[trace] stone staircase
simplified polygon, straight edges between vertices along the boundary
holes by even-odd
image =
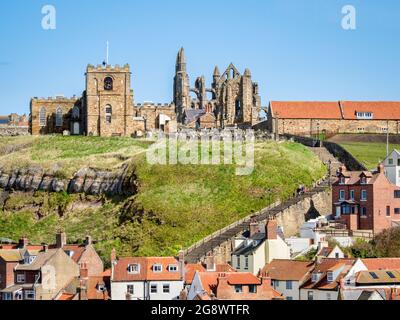
[[[324,147],[309,147],[310,150],[317,155],[322,162],[327,165],[328,165],[330,160],[330,171],[331,175],[330,180],[331,184],[335,180],[337,171],[343,164],[337,159]]]
[[[282,203],[279,202],[268,207],[255,214],[247,217],[205,238],[191,247],[184,251],[185,261],[189,263],[198,263],[212,251],[234,237],[243,233],[249,229],[250,221],[261,222],[265,220],[269,217],[275,216],[294,205],[321,192],[325,192],[328,187],[328,183],[322,183],[322,184],[305,193],[290,199]]]

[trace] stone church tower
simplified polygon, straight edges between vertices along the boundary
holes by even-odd
[[[174,91],[173,95],[174,99],[174,103],[176,107],[177,119],[178,122],[181,122],[184,111],[190,107],[191,105],[190,88],[189,77],[187,73],[185,53],[183,48],[181,48],[178,53],[176,63],[176,71],[174,79]]]
[[[129,64],[122,67],[118,66],[112,67],[108,65],[105,67],[88,65],[86,75],[86,111],[87,117],[86,122],[86,134],[96,136],[129,136],[132,132],[132,119],[134,115],[133,104],[133,91],[131,88],[131,74]]]

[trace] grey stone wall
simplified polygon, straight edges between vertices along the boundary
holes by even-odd
[[[0,137],[5,136],[20,136],[29,135],[29,127],[27,126],[16,126],[0,125]]]

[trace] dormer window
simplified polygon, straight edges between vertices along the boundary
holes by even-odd
[[[330,270],[327,274],[327,281],[330,283],[332,283],[334,279],[333,278],[333,272],[331,271]]]
[[[389,160],[388,158],[388,163],[389,165],[393,165],[394,162],[392,158],[390,158]]]
[[[140,272],[140,265],[138,264],[132,264],[128,266],[128,273],[133,274],[141,273]]]
[[[24,264],[30,264],[35,260],[36,256],[26,255],[25,254],[24,260]]]
[[[316,272],[312,274],[312,282],[314,283],[318,282],[320,277],[320,273]]]
[[[373,119],[373,113],[371,112],[356,112],[356,115],[358,119]]]
[[[153,272],[162,272],[163,268],[161,264],[157,264],[153,265]]]
[[[346,183],[346,178],[342,176],[341,178],[340,176],[340,181],[338,182],[342,185],[345,185]]]
[[[367,184],[367,178],[364,176],[362,176],[360,182],[362,184]]]
[[[168,267],[168,271],[171,272],[177,272],[178,270],[178,266],[176,265],[169,265]]]
[[[73,257],[74,253],[74,251],[70,250],[66,250],[65,252],[71,259]]]

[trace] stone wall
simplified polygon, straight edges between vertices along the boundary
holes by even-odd
[[[15,126],[1,125],[0,128],[0,137],[9,136],[20,136],[29,135],[29,127],[27,126]]]
[[[305,216],[311,211],[317,210],[320,215],[326,216],[332,214],[332,194],[330,188],[325,191],[316,194],[309,198],[307,198],[281,212],[276,216],[278,225],[282,227],[284,231],[285,237],[296,236],[299,232],[301,225],[306,221]],[[233,239],[229,239],[218,247],[213,250],[213,254],[215,257],[217,263],[231,263],[231,255],[233,248]]]
[[[360,162],[349,153],[349,152],[339,145],[333,142],[328,141],[324,141],[323,146],[336,158],[342,163],[345,164],[346,168],[351,171],[367,171],[367,168]]]

